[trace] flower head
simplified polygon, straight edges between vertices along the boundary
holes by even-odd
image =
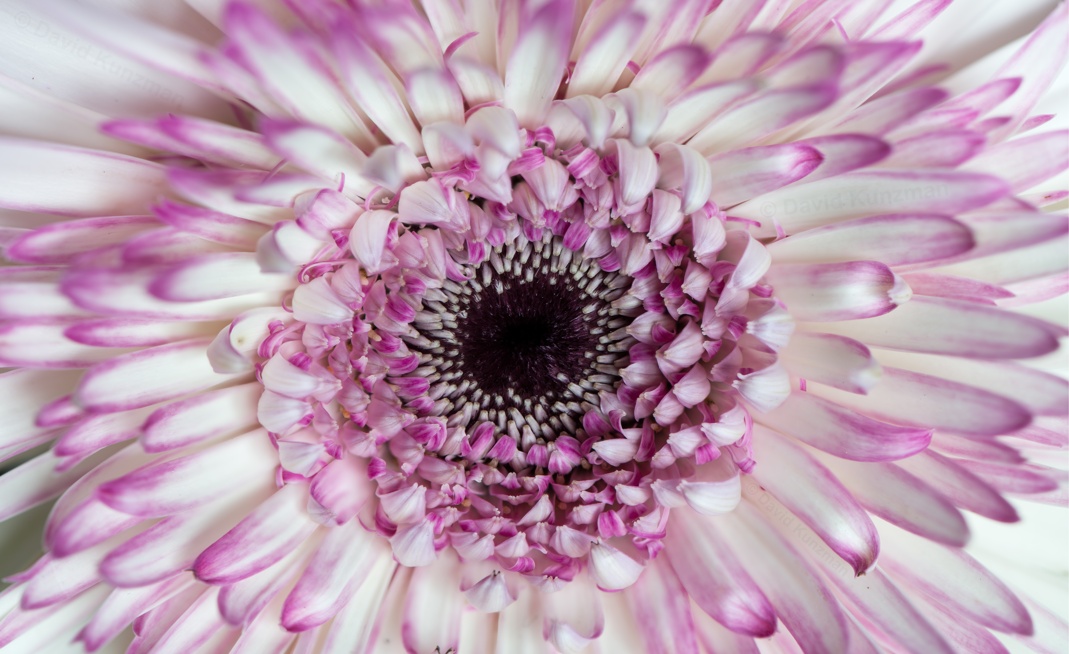
[[[221,2],[124,11],[53,1],[14,8],[34,46],[57,57],[57,82],[0,78],[25,122],[0,139],[5,268],[0,276],[0,384],[0,456],[22,462],[0,478],[0,519],[55,499],[44,528],[45,554],[0,596],[0,646],[27,652],[77,641],[90,651],[119,642],[133,652],[586,651],[701,652],[767,647],[808,652],[997,650],[994,629],[1043,648],[1054,614],[1026,603],[968,553],[964,510],[1003,523],[1019,518],[1006,494],[1060,502],[1066,478],[1049,451],[1067,447],[1065,381],[1016,361],[1054,353],[1067,330],[1026,310],[1065,291],[1066,216],[1047,210],[1067,196],[1043,185],[1069,167],[1065,131],[1034,131],[1052,117],[1035,111],[1066,55],[1063,4],[984,82],[956,92],[946,70],[924,64],[923,31],[969,12],[921,1],[896,15],[879,3],[612,2]],[[80,57],[34,35],[82,34],[119,83],[111,100],[74,82]],[[62,115],[82,121],[43,140]]]

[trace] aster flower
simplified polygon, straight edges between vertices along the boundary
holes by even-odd
[[[1005,651],[996,631],[1040,652],[1064,646],[1064,610],[1018,593],[963,549],[971,535],[963,511],[1005,524],[1019,520],[1012,497],[1065,505],[1066,391],[1061,377],[1017,361],[1055,353],[1066,328],[1035,315],[1066,290],[1066,132],[1050,128],[1041,102],[1066,58],[1065,4],[1019,28],[1024,38],[970,68],[936,59],[922,39],[971,17],[969,5],[922,1],[893,8],[882,2],[373,1],[82,3],[7,2],[0,89],[13,109],[0,120],[0,237],[8,264],[0,276],[0,452],[0,517],[44,515],[44,553],[0,595],[0,647],[6,651],[255,652],[908,652]]]

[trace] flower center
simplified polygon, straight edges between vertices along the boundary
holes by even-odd
[[[627,363],[624,328],[631,322],[611,303],[631,285],[628,277],[604,270],[565,248],[558,237],[531,243],[525,239],[496,248],[468,282],[447,282],[443,288],[444,300],[425,303],[435,314],[415,327],[431,346],[423,348],[425,366],[430,364],[439,380],[431,392],[446,398],[453,404],[451,423],[468,426],[477,422],[490,422],[507,431],[511,423],[530,424],[544,437],[551,439],[562,433],[574,434],[583,413],[598,402],[598,391],[613,391],[620,381],[619,368]]]
[[[684,504],[711,516],[730,509],[739,497],[739,472],[753,465],[749,444],[750,422],[740,398],[760,403],[787,386],[760,338],[777,305],[752,289],[762,275],[761,246],[744,231],[728,231],[705,186],[683,183],[702,176],[700,158],[668,147],[657,151],[616,138],[595,150],[580,143],[560,149],[550,128],[522,132],[506,109],[485,107],[472,119],[487,156],[432,165],[426,178],[408,182],[391,198],[370,199],[342,220],[308,212],[309,228],[324,222],[330,237],[290,302],[300,329],[281,328],[263,349],[266,396],[258,415],[288,451],[306,451],[307,441],[320,441],[327,455],[364,461],[375,513],[362,518],[390,541],[397,562],[412,568],[429,564],[449,546],[466,562],[487,562],[556,586],[589,564],[602,589],[624,589],[660,550],[669,511]],[[293,461],[287,474],[310,477],[321,459]]]

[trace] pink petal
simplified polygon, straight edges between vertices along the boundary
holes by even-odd
[[[826,587],[815,576],[795,549],[767,524],[756,508],[744,503],[737,512],[717,519],[731,523],[720,530],[734,552],[747,568],[768,598],[778,616],[804,651],[846,651],[846,618]]]
[[[364,40],[351,37],[348,25],[338,25],[333,41],[335,53],[347,89],[362,110],[381,132],[393,143],[406,145],[417,154],[422,154],[422,143],[419,133],[395,87],[396,81],[394,76]]]
[[[135,235],[160,226],[157,220],[148,216],[119,216],[66,221],[38,228],[16,239],[4,249],[8,259],[29,263],[67,263],[72,257],[100,248],[121,244]]]
[[[415,569],[409,582],[401,629],[401,637],[408,651],[418,652],[431,651],[435,647],[456,649],[459,645],[461,616],[465,606],[458,591],[460,582],[456,558],[445,554],[442,560],[435,565]]]
[[[820,328],[852,338],[870,345],[900,350],[983,359],[1031,358],[1052,352],[1058,347],[1058,332],[1056,326],[1027,316],[975,303],[918,296],[888,314],[873,318],[838,324],[821,324]]]
[[[894,143],[894,155],[885,163],[895,168],[954,168],[967,161],[984,150],[987,141],[981,133],[968,130],[948,130],[930,132]],[[970,165],[966,167],[973,170],[984,170]]]
[[[679,95],[704,72],[712,58],[704,48],[691,44],[679,44],[661,51],[643,66],[630,84],[630,88],[656,95],[669,102]]]
[[[725,151],[750,144],[778,130],[814,114],[830,105],[837,98],[838,90],[834,85],[825,83],[809,86],[770,90],[736,107],[708,125],[687,143],[691,147],[707,155],[720,151]]]
[[[367,478],[366,461],[354,456],[347,456],[342,459],[329,462],[314,478],[310,486],[310,505],[314,502],[316,506],[310,506],[309,511],[321,522],[325,524],[329,521],[339,525],[347,522],[355,516],[371,496],[372,492],[371,486]]]
[[[405,567],[419,567],[432,564],[437,559],[432,522],[426,519],[413,524],[400,527],[396,533],[390,540],[396,561]]]
[[[521,125],[531,129],[538,127],[546,115],[559,86],[566,64],[574,14],[573,0],[552,0],[544,5],[520,27],[517,42],[510,55],[505,73],[505,106],[514,111]]]
[[[922,481],[959,507],[1001,522],[1015,522],[1019,520],[1019,516],[1011,504],[1006,500],[990,485],[951,459],[930,450],[919,455],[899,462],[899,466]]]
[[[645,25],[645,16],[637,11],[617,11],[599,28],[597,33],[580,51],[568,85],[567,97],[572,98],[583,95],[600,97],[612,90],[639,43],[639,38]]]
[[[934,541],[962,547],[968,540],[969,530],[961,514],[950,501],[927,484],[892,463],[856,463],[837,458],[821,456],[822,460],[856,499],[872,513],[902,528]]]
[[[32,267],[12,266],[0,271],[0,320],[16,320],[24,318],[71,318],[84,315],[86,313],[65,296],[57,283],[59,275],[50,271],[36,271]]]
[[[673,569],[663,564],[653,565],[627,593],[639,630],[643,637],[646,651],[652,654],[699,654],[699,649],[691,614],[688,595]]]
[[[929,623],[924,613],[905,596],[881,569],[869,570],[863,578],[846,579],[834,574],[826,575],[847,597],[882,634],[893,639],[908,651],[950,654],[956,651],[948,645],[946,634]]]
[[[195,561],[193,569],[198,578],[209,583],[232,583],[252,575],[278,562],[287,552],[307,538],[319,526],[306,514],[307,488],[299,484],[290,484],[283,487],[231,530],[201,553]]]
[[[886,564],[889,572],[902,578],[928,598],[987,627],[1011,633],[1031,634],[1032,622],[1027,610],[1018,598],[996,577],[969,555],[957,549],[933,543],[890,527],[881,532],[889,546]]]
[[[261,10],[248,3],[231,3],[225,10],[226,32],[243,54],[243,58],[268,93],[294,117],[321,124],[355,140],[359,144],[369,144],[373,142],[365,125],[344,97],[339,86],[316,55],[300,46],[298,41],[291,38]]]
[[[56,518],[47,535],[47,540],[52,552],[57,556],[67,556],[91,547],[143,521],[140,517],[131,516],[113,509],[93,496],[72,509],[60,518]]]
[[[377,561],[389,555],[389,550],[378,535],[367,532],[355,521],[330,529],[320,546],[310,558],[296,585],[286,598],[282,610],[281,620],[283,628],[295,632],[305,631],[323,624],[333,618],[358,590]]]
[[[119,411],[143,407],[191,392],[198,391],[225,381],[227,377],[216,374],[211,368],[205,354],[206,341],[196,340],[154,347],[119,356],[95,365],[86,372],[75,394],[75,401],[87,408],[102,411]]]
[[[674,513],[668,527],[666,554],[669,562],[691,598],[702,610],[732,631],[758,637],[766,637],[776,629],[776,619],[774,609],[738,559],[722,541],[714,527],[715,523],[703,517],[684,512]]]
[[[124,353],[127,350],[116,348],[99,348],[77,343],[64,335],[70,321],[52,318],[39,319],[26,319],[16,322],[0,323],[0,365],[8,367],[63,368],[83,368]]]
[[[746,148],[712,156],[709,160],[711,172],[715,181],[715,189],[712,196],[719,206],[728,207],[775,190],[805,177],[819,166],[823,160],[821,153],[810,147],[794,144],[784,144]]]
[[[666,117],[654,134],[651,142],[655,144],[670,143],[683,143],[740,101],[750,96],[760,88],[754,80],[745,79],[702,86],[684,94],[668,106]]]
[[[590,559],[591,573],[599,588],[605,591],[621,590],[634,584],[643,570],[643,566],[611,545],[605,543],[595,542],[590,551]]]
[[[73,482],[80,478],[99,461],[88,461],[61,472],[56,470],[59,461],[52,453],[46,452],[0,475],[0,520],[5,520],[60,494]]]
[[[775,225],[769,220],[774,218],[789,235],[816,227],[874,214],[927,212],[953,214],[988,205],[1006,194],[1007,186],[998,178],[972,173],[952,171],[931,171],[921,172],[888,170],[854,172],[831,178],[781,189],[732,209],[731,215],[765,222],[755,233],[760,237],[776,236]]]
[[[142,614],[191,586],[192,580],[190,574],[138,588],[128,589],[117,588],[100,604],[89,623],[79,632],[78,639],[85,643],[86,648],[91,651],[98,649],[116,637]]]
[[[989,172],[998,174],[1008,181],[1015,192],[1025,191],[1057,175],[1069,167],[1069,146],[1065,145],[1069,137],[1069,131],[1053,131],[1018,138],[987,149],[969,162],[964,168],[981,172]]]
[[[153,295],[167,301],[180,302],[211,300],[264,291],[285,291],[297,285],[290,274],[263,273],[253,253],[234,253],[211,255],[189,259],[156,278],[148,289]]]
[[[323,646],[322,654],[350,654],[353,650],[360,651],[365,650],[376,632],[380,614],[384,612],[384,607],[394,606],[386,603],[386,595],[393,583],[403,583],[404,578],[395,579],[396,563],[389,559],[378,562],[370,571],[361,589],[360,601],[350,601],[339,613],[331,625]]]
[[[770,430],[759,425],[755,427],[753,446],[755,459],[759,462],[754,471],[754,478],[789,510],[812,528],[832,550],[849,564],[857,575],[861,575],[874,564],[879,552],[879,538],[868,514],[832,473],[809,456],[804,450]]]
[[[892,150],[891,146],[881,139],[865,134],[836,134],[805,139],[796,142],[796,145],[814,148],[823,158],[818,168],[806,177],[809,182],[835,176],[866,167],[886,159]]]
[[[991,436],[1010,433],[1030,423],[1032,415],[1025,407],[1007,398],[973,386],[885,366],[883,379],[865,397],[830,389],[818,389],[818,393],[841,404],[880,418],[920,428],[929,427],[955,433],[979,436]]]
[[[867,260],[879,261],[891,266],[918,263],[957,256],[970,250],[974,244],[973,234],[966,225],[950,217],[926,214],[901,214],[863,218],[812,229],[772,243],[768,247],[776,263],[810,263]]]
[[[792,316],[799,320],[810,321],[849,321],[883,315],[909,300],[911,292],[908,286],[884,264],[871,261],[853,261],[833,264],[783,264],[772,266],[765,278],[772,285],[777,298],[786,303]]]
[[[158,452],[175,449],[215,438],[222,435],[231,434],[255,425],[256,401],[262,392],[258,384],[246,384],[200,394],[194,397],[167,405],[157,410],[146,420],[140,442],[147,452]]]
[[[880,364],[873,358],[869,349],[857,341],[836,335],[800,332],[793,335],[787,347],[780,351],[780,359],[792,375],[811,381],[815,381],[850,392],[864,394],[877,383],[881,374]]]
[[[43,406],[68,393],[77,381],[78,373],[21,369],[0,373],[0,448],[10,446],[30,440],[47,432],[46,428],[36,425],[37,408]]]
[[[1063,378],[1012,362],[993,362],[901,352],[879,352],[879,358],[888,365],[980,387],[1011,399],[1030,409],[1035,414],[1064,416],[1069,410],[1069,384]]]
[[[846,459],[861,461],[884,461],[900,459],[924,450],[931,441],[931,431],[927,429],[902,427],[879,421],[845,407],[804,392],[792,394],[776,411],[760,415],[760,422],[782,433],[793,436],[814,447]]]
[[[278,454],[264,430],[256,430],[193,454],[148,466],[106,483],[98,489],[99,498],[113,508],[129,514],[145,517],[160,517],[198,508],[221,496],[250,484],[253,480],[271,474],[278,462]],[[234,461],[241,461],[241,466],[234,466]]]

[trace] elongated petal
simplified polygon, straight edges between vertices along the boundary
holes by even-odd
[[[300,48],[261,10],[248,3],[231,3],[226,10],[226,24],[228,35],[233,38],[247,58],[251,71],[260,79],[268,93],[294,116],[325,125],[364,144],[371,141],[367,128],[345,99],[337,86],[311,52]]]
[[[233,529],[201,553],[194,564],[193,569],[198,578],[215,583],[231,583],[245,578],[277,562],[286,552],[309,536],[317,526],[305,513],[307,489],[298,484],[291,484],[282,488],[260,506]]]
[[[598,33],[582,51],[577,61],[568,85],[567,94],[569,98],[585,95],[599,96],[612,90],[616,81],[624,70],[631,55],[639,44],[638,38],[644,26],[642,13],[633,11],[620,13],[614,16],[601,27]]]
[[[212,370],[205,353],[206,341],[188,341],[180,343],[160,346],[124,355],[96,365],[87,371],[76,392],[76,400],[87,408],[116,411],[142,407],[205,388],[224,381],[226,377],[218,375]]]
[[[456,559],[451,556],[445,556],[437,565],[416,569],[410,579],[401,632],[403,641],[410,651],[429,651],[433,647],[455,648],[459,645],[460,617],[464,606],[458,591],[459,581]]]
[[[317,551],[312,556],[293,590],[286,597],[281,616],[282,624],[286,629],[296,632],[304,631],[320,625],[332,618],[351,599],[380,559],[389,557],[389,552],[383,541],[363,530],[355,520],[330,530]]]
[[[760,416],[760,422],[822,450],[843,458],[858,461],[889,461],[909,456],[925,449],[931,440],[931,430],[924,428],[910,428],[882,422],[856,411],[805,392],[792,394],[777,410]]]
[[[732,523],[731,528],[723,530],[733,552],[742,560],[766,594],[777,615],[805,651],[844,651],[846,640],[845,618],[837,602],[830,598],[830,592],[808,567],[790,544],[767,524],[756,509],[742,505],[738,513],[720,518]],[[738,514],[745,513],[745,522]]]
[[[715,181],[713,198],[721,207],[728,207],[787,185],[803,178],[819,166],[823,158],[818,151],[810,147],[792,144],[752,147],[710,157],[710,169]]]
[[[860,464],[837,458],[822,456],[821,460],[865,507],[874,514],[902,528],[932,540],[950,545],[963,546],[968,538],[969,532],[963,517],[951,502],[925,483],[894,464]]]
[[[974,243],[973,235],[966,225],[950,217],[931,214],[896,214],[858,219],[812,229],[772,243],[768,247],[776,263],[814,263],[865,260],[878,261],[890,266],[919,263],[958,256],[970,250]]]
[[[754,456],[761,464],[755,468],[754,475],[761,485],[808,525],[841,557],[860,575],[873,565],[879,553],[879,541],[876,530],[867,513],[833,474],[810,457],[800,448],[770,430],[756,426],[754,437]]]
[[[866,413],[901,424],[942,429],[950,432],[980,436],[990,436],[1009,433],[1027,425],[1031,420],[1031,413],[1022,405],[984,389],[923,374],[885,367],[882,380],[865,396],[844,393],[829,389],[818,389],[820,394],[842,404]]]
[[[669,566],[659,565],[644,573],[639,581],[627,594],[634,609],[647,651],[658,654],[698,654],[699,650],[692,619],[688,597],[675,572]]]
[[[148,517],[164,516],[195,508],[248,483],[273,469],[277,462],[277,453],[271,445],[265,431],[257,430],[194,454],[149,466],[109,482],[98,489],[101,499],[111,507],[133,515]],[[233,466],[233,460],[242,460],[242,464],[236,471]]]
[[[4,155],[0,162],[0,175],[5,181],[0,197],[0,206],[25,211],[40,211],[72,216],[106,216],[143,214],[164,188],[166,180],[163,167],[148,161],[107,152],[61,146],[48,143],[5,137],[0,142]],[[54,171],[62,168],[64,181],[61,190],[50,184]],[[121,184],[111,184],[115,179],[123,179]]]
[[[157,278],[148,289],[152,294],[164,300],[182,302],[218,299],[266,290],[287,290],[294,285],[291,276],[263,272],[253,253],[233,253],[190,259]]]
[[[573,0],[553,0],[544,5],[531,19],[529,23],[520,27],[520,34],[515,48],[509,58],[505,78],[505,105],[514,111],[521,125],[531,128],[537,127],[546,114],[559,85],[567,61],[569,36],[571,31],[574,13]]]
[[[926,212],[951,214],[985,206],[1004,196],[1008,190],[1003,180],[990,176],[961,172],[863,171],[782,189],[733,208],[732,215],[764,222],[755,233],[759,236],[775,236],[776,230],[770,219],[774,218],[788,235],[816,227],[874,214]]]
[[[787,304],[793,316],[800,320],[826,321],[855,320],[883,315],[909,300],[911,292],[905,283],[881,262],[855,261],[833,264],[786,264],[773,266],[765,277],[773,286],[777,296]]]
[[[880,350],[876,354],[880,361],[895,367],[980,387],[1016,401],[1036,414],[1045,415],[1065,415],[1069,407],[1069,384],[1063,378],[1012,362],[986,361]]]
[[[836,335],[800,332],[792,336],[787,347],[779,352],[781,360],[791,374],[804,379],[819,382],[846,391],[863,394],[877,384],[882,372],[880,365],[872,355],[871,351],[860,342]]]
[[[1006,632],[1028,634],[1032,633],[1032,624],[1027,610],[1018,598],[999,580],[969,555],[959,550],[932,543],[892,528],[882,530],[883,537],[897,546],[888,557],[888,566],[895,575],[905,578],[922,593],[935,601],[951,607],[983,625]]]
[[[1006,359],[1035,357],[1054,351],[1058,346],[1059,328],[1034,318],[975,303],[935,298],[918,297],[885,315],[836,325],[829,323],[811,326],[853,338],[871,345],[909,351],[942,354],[981,359]]]
[[[757,637],[766,637],[776,629],[776,618],[773,608],[740,561],[722,541],[708,519],[681,511],[674,513],[669,525],[667,557],[682,584],[694,602],[711,617],[733,631]]]

